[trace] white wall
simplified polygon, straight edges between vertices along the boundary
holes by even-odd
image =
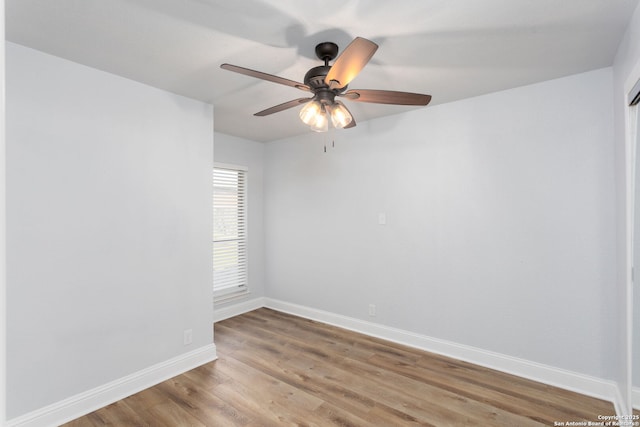
[[[627,291],[627,273],[629,269],[627,264],[626,253],[627,219],[625,215],[627,211],[627,191],[626,174],[628,157],[627,146],[625,139],[627,106],[626,95],[632,84],[640,78],[640,5],[634,13],[618,49],[613,68],[614,74],[614,100],[616,141],[617,217],[619,226],[617,231],[619,260],[618,265],[619,278],[617,283],[618,297],[617,303],[620,308],[619,330],[621,334],[618,338],[620,351],[619,370],[618,375],[624,393],[628,394],[629,382],[629,347],[634,347],[628,343],[628,335],[632,335],[635,346],[633,354],[633,385],[640,388],[640,327],[631,330],[627,317],[629,315],[627,305],[630,295]],[[640,298],[636,298],[635,305],[633,325],[640,325]],[[636,289],[636,296],[640,295],[640,291]],[[629,396],[623,396],[628,400]]]
[[[4,0],[0,0],[0,313],[6,313],[6,190],[6,161],[5,120],[5,35]],[[0,315],[0,426],[6,419],[6,315]]]
[[[8,418],[13,418],[212,343],[211,276],[211,180],[213,133],[213,115],[211,106],[10,43],[7,47],[7,60],[8,348]],[[183,346],[183,330],[193,328],[193,345]]]
[[[216,132],[215,137],[214,156],[217,162],[244,166],[248,168],[248,230],[249,294],[241,298],[215,305],[215,311],[233,305],[265,296],[264,281],[264,265],[265,261],[264,246],[264,203],[263,192],[264,144],[257,142]]]
[[[611,291],[615,278],[614,164],[611,68],[591,72],[358,124],[355,129],[335,133],[336,148],[322,153],[322,135],[312,134],[266,144],[265,160],[267,294],[272,298],[340,314],[610,380],[617,363],[612,333],[616,325],[616,300]],[[368,304],[377,304],[377,317],[368,317]],[[378,225],[378,213],[386,213],[387,225]]]

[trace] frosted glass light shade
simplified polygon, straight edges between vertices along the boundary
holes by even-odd
[[[321,112],[322,108],[320,102],[314,100],[307,103],[301,110],[299,114],[300,119],[306,124],[311,126],[316,120],[316,118]]]
[[[347,108],[339,101],[334,101],[332,104],[328,105],[317,100],[312,100],[305,105],[300,111],[299,116],[304,123],[310,126],[313,131],[320,132],[324,132],[328,131],[328,126],[329,116],[334,127],[339,128],[343,128],[351,123],[353,119]]]
[[[331,107],[331,118],[333,126],[337,128],[343,128],[349,124],[352,120],[352,116],[347,109],[340,101],[336,101]]]
[[[322,107],[315,117],[311,124],[310,123],[311,130],[318,132],[324,132],[328,131],[328,120],[327,113],[324,107]]]

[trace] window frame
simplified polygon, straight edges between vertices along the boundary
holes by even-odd
[[[244,252],[245,260],[244,264],[245,272],[245,283],[237,287],[232,287],[221,289],[215,289],[215,283],[213,278],[215,265],[215,242],[212,229],[212,251],[214,252],[212,258],[212,281],[213,299],[214,303],[220,303],[246,295],[250,293],[249,288],[249,226],[248,222],[249,216],[249,199],[248,195],[249,189],[249,172],[248,167],[242,165],[214,162],[212,172],[212,224],[215,224],[215,207],[213,203],[213,199],[215,196],[215,188],[214,175],[216,169],[222,169],[240,172],[244,175],[244,195],[243,199],[244,213]]]

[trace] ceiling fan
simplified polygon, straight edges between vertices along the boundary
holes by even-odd
[[[254,114],[256,116],[264,116],[279,112],[306,103],[299,114],[302,121],[315,131],[323,132],[328,130],[329,117],[335,128],[350,128],[356,125],[355,120],[344,104],[335,97],[341,97],[351,101],[373,103],[424,106],[430,102],[432,96],[423,94],[383,90],[355,89],[347,90],[347,86],[359,73],[369,61],[379,46],[371,41],[357,36],[338,57],[338,45],[331,42],[324,42],[317,45],[315,49],[316,56],[325,64],[311,68],[306,74],[302,83],[273,75],[226,63],[221,65],[223,69],[295,88],[312,93],[312,97],[300,98],[277,105]],[[328,63],[336,59],[331,67]]]

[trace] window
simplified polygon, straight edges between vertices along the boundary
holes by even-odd
[[[213,172],[213,282],[214,299],[231,296],[235,294],[247,292],[248,278],[247,241],[247,212],[246,207],[247,169],[238,166],[215,164]]]

